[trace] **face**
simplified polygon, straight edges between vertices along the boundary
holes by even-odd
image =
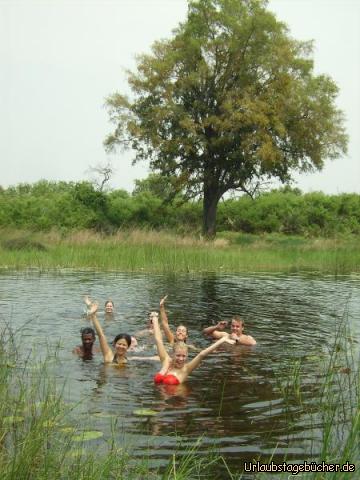
[[[240,321],[236,320],[232,320],[231,325],[231,333],[233,333],[237,335],[241,335],[242,333],[243,327],[243,323]]]
[[[116,355],[121,356],[125,355],[128,349],[128,345],[125,339],[124,338],[120,338],[115,344]]]
[[[174,364],[176,368],[182,368],[184,365],[186,361],[187,357],[187,350],[185,349],[179,348],[175,350],[174,355]]]
[[[183,326],[178,326],[180,327],[177,327],[175,335],[177,341],[184,341],[186,340],[188,336],[187,332],[187,328]]]
[[[114,309],[114,306],[112,302],[110,301],[105,304],[105,312],[108,313],[113,313]]]
[[[91,333],[89,334],[83,334],[82,337],[82,343],[84,348],[86,349],[90,349],[92,346],[95,340],[95,339]]]

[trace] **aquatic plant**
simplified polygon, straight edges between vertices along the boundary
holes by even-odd
[[[179,451],[171,455],[168,466],[156,467],[149,461],[151,450],[144,452],[144,457],[133,460],[130,455],[131,445],[119,445],[115,439],[116,419],[112,426],[112,436],[104,440],[102,431],[85,430],[76,418],[76,406],[67,404],[64,400],[64,385],[58,384],[48,368],[47,360],[40,362],[39,367],[35,372],[31,367],[32,358],[21,358],[15,345],[17,339],[13,332],[8,328],[0,333],[0,412],[0,464],[1,480],[41,480],[50,478],[56,480],[97,480],[125,478],[131,480],[156,479],[173,480],[207,478],[214,458],[210,459],[206,456],[197,456],[197,448],[200,443],[183,451],[179,440]],[[146,410],[137,412],[141,415],[153,415],[154,411]]]

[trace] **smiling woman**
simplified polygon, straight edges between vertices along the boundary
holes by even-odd
[[[113,352],[108,343],[105,335],[99,322],[96,314],[98,309],[98,303],[94,302],[89,308],[88,315],[92,321],[99,339],[101,349],[105,363],[114,363],[118,365],[122,365],[127,363],[126,354],[131,344],[131,336],[125,333],[120,333],[114,338],[113,345],[115,349],[115,355]]]
[[[115,350],[115,355],[109,345],[96,314],[98,309],[98,303],[94,302],[89,306],[88,315],[93,324],[99,339],[101,351],[103,355],[104,362],[108,364],[114,364],[119,366],[127,364],[128,360],[126,355],[130,348],[138,344],[137,343],[136,338],[126,333],[121,333],[116,336],[113,341],[112,344]],[[158,356],[142,357],[138,357],[132,356],[131,360],[158,360]]]
[[[192,371],[200,364],[203,359],[220,345],[228,340],[227,336],[224,336],[209,347],[203,350],[194,358],[190,362],[186,363],[188,352],[188,347],[184,342],[180,342],[175,343],[173,357],[169,355],[164,346],[162,335],[157,317],[153,318],[154,335],[156,344],[162,367],[160,371],[154,377],[154,382],[158,384],[161,383],[171,385],[177,385],[184,382]]]

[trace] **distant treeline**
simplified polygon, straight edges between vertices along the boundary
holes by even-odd
[[[41,181],[34,184],[23,184],[5,189],[0,187],[0,226],[34,230],[48,231],[54,228],[62,230],[77,229],[93,229],[111,233],[122,228],[140,227],[157,229],[161,228],[174,230],[180,233],[199,232],[201,228],[202,216],[202,202],[185,202],[181,196],[176,196],[172,204],[165,202],[166,189],[146,181],[137,181],[135,191],[131,194],[124,190],[100,191],[88,182],[55,182]],[[219,204],[217,220],[217,231],[228,230],[249,233],[281,233],[294,235],[331,236],[341,233],[348,234],[360,234],[360,194],[326,195],[320,192],[302,194],[300,190],[286,187],[281,189],[262,194],[253,200],[249,197],[242,197],[223,201]]]

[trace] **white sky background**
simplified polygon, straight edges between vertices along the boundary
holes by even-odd
[[[148,51],[154,40],[169,37],[172,29],[187,16],[187,0],[0,0],[0,185],[5,187],[23,182],[31,183],[41,179],[73,181],[89,179],[88,167],[110,160],[117,171],[110,186],[132,191],[134,179],[146,177],[149,172],[147,162],[131,166],[132,153],[107,156],[102,145],[104,138],[113,129],[104,106],[105,97],[116,91],[128,92],[124,70],[135,66],[135,55]],[[298,176],[297,186],[305,192],[319,190],[332,194],[347,192],[360,193],[360,150],[359,146],[360,120],[360,0],[270,0],[269,9],[275,12],[278,19],[288,24],[292,37],[301,40],[315,39],[315,72],[329,74],[340,87],[338,106],[345,112],[350,139],[348,156],[328,163],[321,173]]]

